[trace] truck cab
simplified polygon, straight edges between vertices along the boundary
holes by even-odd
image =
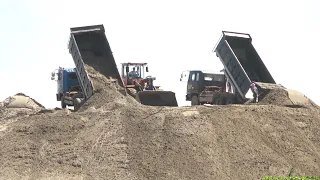
[[[186,101],[191,101],[191,105],[212,104],[223,104],[227,103],[227,100],[232,100],[233,103],[233,97],[229,97],[228,94],[232,94],[227,92],[227,86],[228,82],[226,77],[223,73],[219,73],[205,72],[198,70],[191,70],[190,72],[189,70],[189,75],[187,80],[187,84]],[[182,73],[180,81],[182,81],[183,77]],[[230,88],[230,86],[229,85],[228,92]]]
[[[51,74],[51,80],[53,80],[57,81],[57,90],[56,97],[57,101],[61,101],[61,106],[62,108],[66,108],[67,104],[69,106],[74,106],[74,98],[78,97],[78,98],[82,97],[82,93],[78,78],[76,73],[76,69],[74,68],[65,68],[59,67],[59,69],[57,69],[53,72]]]

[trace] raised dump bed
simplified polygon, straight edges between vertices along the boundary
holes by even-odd
[[[93,26],[87,26],[70,28],[71,32],[70,34],[69,45],[68,44],[69,51],[73,58],[76,67],[78,78],[80,82],[85,98],[86,99],[90,98],[93,94],[93,90],[94,88],[91,81],[90,81],[86,70],[85,65],[89,66],[95,69],[96,71],[109,78],[109,77],[117,80],[120,86],[124,87],[123,83],[116,65],[111,49],[107,39],[105,35],[105,30],[103,25],[95,25]]]
[[[272,88],[270,89],[279,88],[284,88],[277,84],[273,78],[252,44],[252,39],[250,35],[251,34],[223,31],[223,34],[216,47],[214,51],[221,61],[225,68],[225,72],[227,76],[231,82],[232,86],[236,88],[236,93],[240,95],[244,100],[246,94],[250,87],[250,83],[253,81],[257,83],[262,88]]]

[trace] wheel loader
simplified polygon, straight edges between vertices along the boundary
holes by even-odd
[[[126,87],[128,93],[141,103],[145,105],[156,106],[178,106],[174,92],[168,91],[164,91],[160,89],[159,90],[160,86],[154,86],[153,82],[157,78],[150,76],[145,75],[149,70],[147,63],[121,63],[121,77],[125,87]]]

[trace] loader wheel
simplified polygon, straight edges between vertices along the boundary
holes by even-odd
[[[193,95],[191,99],[191,104],[192,106],[199,105],[199,100],[197,96],[195,95]]]

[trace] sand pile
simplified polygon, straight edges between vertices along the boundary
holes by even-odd
[[[267,93],[259,103],[260,104],[265,104],[282,105],[293,105],[292,101],[290,99],[287,91],[283,89],[274,89],[267,92]]]
[[[138,108],[138,110],[124,106],[116,109],[97,112],[82,112],[66,114],[61,111],[54,113],[40,114],[27,117],[22,120],[11,123],[0,140],[1,147],[0,152],[0,177],[18,179],[23,177],[38,178],[84,179],[236,179],[257,179],[266,175],[283,176],[287,174],[292,167],[297,168],[296,175],[320,175],[320,157],[318,153],[320,149],[320,142],[318,134],[320,125],[319,110],[301,108],[290,108],[278,106],[252,106],[209,107],[159,108]]]
[[[287,89],[274,89],[269,91],[264,94],[261,95],[263,95],[261,100],[260,100],[258,104],[262,104],[267,105],[265,104],[274,105],[284,106],[293,107],[318,107],[314,102],[307,97],[301,93],[295,90]]]
[[[18,93],[13,96],[7,97],[4,101],[0,103],[0,117],[2,117],[2,119],[7,119],[15,117],[21,117],[27,115],[34,114],[40,111],[45,109],[45,107],[30,97],[22,93]]]
[[[107,78],[94,70],[92,67],[86,66],[87,71],[90,79],[93,84],[94,90],[94,95],[87,100],[82,106],[79,110],[80,111],[91,110],[101,109],[99,108],[106,109],[104,108],[112,109],[124,106],[126,104],[130,104],[133,106],[139,106],[140,104],[134,99],[130,96],[125,94],[125,89],[119,85],[115,79]]]
[[[45,108],[44,106],[39,103],[35,100],[28,96],[22,93],[18,93],[13,96],[11,96],[5,99],[0,105],[0,107],[13,108],[25,108],[29,109],[38,110]]]
[[[120,93],[118,87],[109,80],[91,70],[90,77],[94,83],[96,94],[88,100],[84,108],[77,112],[56,111],[52,113],[38,113],[7,125],[0,133],[0,176],[4,179],[170,179],[256,179],[266,176],[286,176],[292,167],[297,169],[295,175],[320,176],[320,141],[319,137],[320,127],[320,110],[316,108],[291,108],[283,106],[267,105],[248,105],[183,107],[177,108],[143,106],[136,102],[129,96],[125,96]]]

